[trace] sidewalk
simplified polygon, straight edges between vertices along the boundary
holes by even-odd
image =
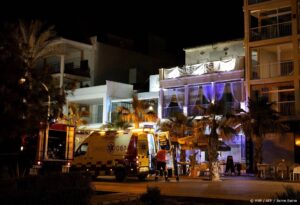
[[[137,183],[133,181],[120,183],[104,182],[95,183],[96,189],[107,191],[129,193],[139,195],[146,192],[148,186],[153,187],[159,187],[163,196],[171,198],[191,198],[195,200],[200,200],[222,201],[227,200],[248,202],[255,201],[269,200],[275,197],[277,193],[281,193],[285,191],[284,186],[290,186],[296,190],[300,191],[300,182],[278,181],[264,180],[251,176],[229,176],[221,177],[221,181],[210,181],[206,178],[202,177],[193,178],[186,176],[181,176],[179,182],[176,181],[175,177],[169,178],[170,182],[165,182],[163,178],[160,178],[156,183],[152,177],[148,178],[147,181]]]
[[[234,200],[246,201],[264,199],[270,199],[274,197],[276,193],[280,193],[285,191],[284,187],[289,186],[293,188],[298,191],[300,191],[300,181],[278,180],[273,180],[269,179],[265,180],[252,176],[245,175],[243,176],[225,176],[221,177],[221,181],[214,181],[216,182],[209,181],[208,177],[197,177],[181,176],[179,180],[179,184],[177,181],[179,191],[177,193],[173,192],[169,192],[165,185],[159,185],[163,193],[168,196],[185,196],[205,198],[221,199]],[[170,178],[170,182],[176,182],[175,178]]]
[[[107,194],[97,194],[92,196],[90,201],[91,205],[100,205],[119,204],[124,204],[122,205],[129,204],[136,204],[134,203],[138,201],[138,196],[137,194],[123,193],[111,193]]]

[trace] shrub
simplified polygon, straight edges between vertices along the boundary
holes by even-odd
[[[163,198],[162,198],[159,187],[147,187],[147,192],[141,195],[140,197],[140,201],[147,205],[160,205],[164,204]]]
[[[72,174],[73,175],[58,175],[40,176],[19,178],[17,179],[4,182],[1,183],[0,186],[5,185],[6,187],[5,189],[1,190],[0,199],[2,205],[10,205],[14,204],[21,205],[25,204],[36,205],[88,205],[89,203],[92,192],[89,179],[81,176]]]
[[[298,201],[300,201],[300,191],[294,189],[293,187],[289,186],[284,186],[285,192],[279,193],[276,194],[275,199],[287,199],[291,200],[294,199]]]

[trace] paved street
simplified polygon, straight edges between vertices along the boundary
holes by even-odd
[[[254,201],[271,199],[276,193],[284,191],[284,186],[291,186],[300,192],[300,183],[291,182],[259,180],[254,177],[244,177],[225,177],[222,181],[214,182],[198,178],[190,178],[186,177],[180,179],[180,182],[176,182],[175,178],[171,178],[170,182],[166,182],[161,179],[160,181],[156,182],[152,179],[149,179],[144,182],[140,182],[136,180],[132,179],[122,183],[118,183],[113,180],[102,180],[92,183],[96,191],[118,192],[128,194],[134,194],[138,195],[146,192],[147,186],[156,186],[160,188],[162,194],[166,196],[194,197],[201,198],[210,198],[225,199],[249,201],[254,200]]]

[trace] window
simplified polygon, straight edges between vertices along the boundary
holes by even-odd
[[[129,71],[129,83],[132,84],[136,83],[137,79],[137,69],[135,68],[131,68]]]
[[[49,130],[48,145],[48,152],[47,152],[49,159],[65,159],[66,145],[66,132],[53,130]]]
[[[80,146],[75,153],[75,156],[85,155],[88,149],[88,143],[85,143],[81,145]]]

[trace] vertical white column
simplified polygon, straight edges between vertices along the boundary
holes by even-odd
[[[212,99],[211,103],[214,104],[215,102],[215,83],[213,82],[211,82],[212,88]]]
[[[64,73],[64,68],[65,62],[64,55],[61,55],[60,58],[60,85],[59,83],[60,88],[63,88],[63,85],[64,81],[63,83]]]
[[[240,105],[241,109],[246,110],[244,111],[248,111],[247,102],[248,104],[248,96],[246,96],[246,89],[247,85],[245,88],[244,79],[241,79],[241,100]]]
[[[189,97],[189,89],[188,85],[185,85],[184,88],[185,89],[184,94],[184,101],[183,110],[183,114],[186,116],[188,116],[188,111]]]
[[[111,101],[110,103],[110,97],[107,95],[106,94],[103,98],[103,122],[102,122],[103,124],[111,121],[110,117],[109,116],[110,112],[109,114],[110,109],[109,109]]]
[[[159,92],[158,105],[158,109],[157,107],[158,111],[157,109],[158,117],[160,119],[162,119],[162,112],[164,100],[164,93],[162,88],[160,88]]]

